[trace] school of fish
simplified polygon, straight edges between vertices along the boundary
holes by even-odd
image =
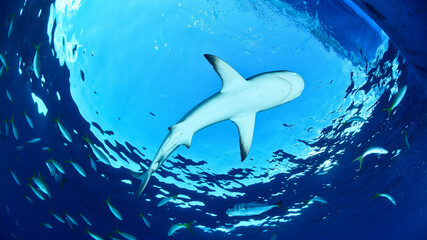
[[[45,161],[47,169],[50,175],[61,187],[64,182],[64,175],[74,171],[84,178],[88,175],[86,171],[78,162],[70,158],[68,161],[55,159],[47,157]],[[230,217],[243,217],[263,214],[277,207],[285,211],[281,201],[276,204],[269,204],[263,201],[254,201],[256,202],[234,204],[225,211]],[[54,193],[47,183],[46,179],[39,170],[35,170],[32,177],[27,177],[29,180],[26,184],[34,195],[34,196],[43,201],[54,198]],[[25,128],[24,132],[36,127],[37,122],[33,122],[30,112],[22,111],[22,116],[15,116],[11,115],[3,120],[4,126],[1,134],[5,137],[9,137],[11,131],[16,142],[21,141],[17,125],[15,123],[16,119],[20,117],[24,119],[30,129]],[[86,135],[81,137],[87,144],[90,150],[88,153],[88,161],[94,172],[97,172],[96,162],[109,166],[111,165],[108,153],[103,148],[96,145]],[[89,230],[93,225],[90,219],[80,212],[78,215],[82,219],[86,226],[85,232],[92,238],[98,240],[108,237],[111,239],[119,239],[111,235],[115,234],[123,238],[131,240],[136,239],[132,234],[120,231],[118,228],[109,235],[104,237]],[[76,217],[65,211],[61,213],[52,211],[49,212],[53,219],[62,224],[66,224],[70,229],[74,229],[80,225]],[[362,164],[364,159],[371,155],[385,155],[390,152],[381,146],[371,146],[361,153],[353,162],[359,162],[358,173],[362,174]],[[38,45],[34,45],[34,56],[31,68],[36,78],[40,79],[43,75],[41,50],[43,45],[40,40]],[[63,138],[70,144],[76,139],[75,133],[66,129],[70,127],[71,123],[61,122],[59,115],[56,119],[52,119],[56,124],[59,135]],[[8,73],[13,67],[8,64],[8,59],[14,58],[14,54],[0,53],[0,79],[6,82]],[[407,85],[400,88],[389,108],[384,109],[390,117],[403,99],[407,91]],[[196,221],[194,220],[187,223],[177,223],[172,225],[167,232],[167,236],[172,236],[181,229],[186,229],[193,233],[191,227]],[[106,200],[101,200],[106,203],[105,210],[108,210],[114,218],[123,221],[123,216],[117,208],[113,205],[108,196]],[[32,139],[26,139],[22,145],[16,147],[17,150],[21,150],[30,144],[42,144],[44,139],[36,137]],[[369,121],[359,116],[354,116],[343,122],[342,126],[347,127],[356,122],[365,123]],[[26,179],[26,176],[21,176],[13,169],[9,169],[11,177],[18,186],[21,186],[22,179]],[[174,194],[176,195],[166,196],[158,203],[157,207],[161,207],[170,202],[178,199],[181,194]],[[372,197],[375,199],[381,197],[386,199],[396,206],[396,200],[388,193],[377,193]],[[316,203],[327,204],[326,200],[318,196],[314,196],[305,202],[305,206]],[[147,228],[151,227],[148,217],[152,214],[143,213],[141,210],[138,215]],[[14,22],[17,16],[11,14],[10,24],[7,35],[9,39],[13,33]],[[5,90],[5,94],[11,104],[15,104],[13,96],[9,90]],[[42,222],[41,225],[49,229],[55,228],[54,222]],[[29,194],[28,194],[23,195],[31,205],[35,202]],[[55,151],[49,147],[43,146],[39,148],[48,153]],[[405,132],[404,137],[406,145],[410,149],[409,141]],[[134,177],[139,178],[139,173],[131,173]],[[62,163],[69,163],[65,169]],[[276,233],[274,233],[271,239],[276,239]],[[74,169],[70,171],[70,166]]]

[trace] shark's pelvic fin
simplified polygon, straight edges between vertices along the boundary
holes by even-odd
[[[183,123],[180,123],[173,125],[168,128],[172,136],[178,138],[179,144],[183,144],[184,145],[188,148],[190,148],[192,140],[193,134],[187,134],[186,132],[182,131],[181,132],[182,128],[181,124]]]
[[[237,125],[239,133],[240,139],[240,141],[241,161],[244,161],[248,154],[250,149],[253,137],[256,113],[250,113],[248,114],[240,115],[236,117],[231,118],[231,122],[232,121]]]
[[[220,92],[223,93],[229,91],[235,90],[241,88],[241,86],[247,83],[246,79],[245,79],[235,70],[228,64],[226,62],[219,58],[213,55],[208,54],[204,54],[205,57],[213,67],[222,80],[223,86]]]

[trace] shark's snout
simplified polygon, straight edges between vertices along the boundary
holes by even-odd
[[[281,77],[286,81],[286,85],[289,89],[290,86],[290,91],[289,95],[287,95],[286,99],[284,99],[283,103],[285,103],[293,100],[302,94],[303,90],[304,90],[305,84],[303,79],[299,74],[292,72],[285,72]]]
[[[298,74],[296,73],[294,73],[295,75],[293,83],[293,89],[295,96],[295,98],[301,95],[304,89],[305,85],[303,78]]]

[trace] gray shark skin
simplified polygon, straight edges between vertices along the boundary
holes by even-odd
[[[142,180],[136,195],[140,195],[146,186],[150,177],[162,164],[180,145],[184,145],[188,148],[190,147],[193,135],[197,132],[213,124],[227,120],[231,120],[237,125],[240,138],[241,162],[247,157],[251,146],[255,122],[255,117],[257,112],[264,111],[291,101],[300,96],[304,88],[304,81],[301,76],[296,73],[288,71],[277,71],[262,73],[249,78],[245,79],[227,63],[221,59],[213,55],[206,54],[204,55],[222,80],[223,86],[221,90],[196,106],[191,110],[176,124],[169,128],[169,133],[165,138],[154,158],[147,172],[143,173],[134,173],[131,175]]]

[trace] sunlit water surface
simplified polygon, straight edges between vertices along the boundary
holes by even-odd
[[[3,199],[9,217],[0,233],[7,238],[29,239],[35,232],[47,239],[90,239],[81,212],[92,221],[89,231],[106,238],[117,228],[140,239],[166,239],[169,227],[175,223],[185,223],[196,220],[192,227],[194,234],[182,228],[174,234],[176,239],[269,239],[277,234],[277,239],[344,239],[366,239],[394,226],[392,219],[412,215],[403,225],[425,224],[425,206],[415,209],[410,207],[427,195],[424,189],[420,198],[405,200],[408,196],[401,190],[411,185],[415,190],[425,188],[425,165],[420,156],[424,152],[421,133],[425,133],[425,105],[420,104],[426,96],[417,96],[415,87],[408,79],[411,75],[405,62],[385,33],[349,1],[333,3],[301,3],[273,1],[78,1],[58,0],[51,4],[20,3],[20,12],[16,13],[14,34],[7,40],[7,26],[2,41],[7,48],[1,48],[12,68],[2,78],[2,118],[15,120],[14,124],[4,121],[2,150],[6,153],[2,166],[2,183],[10,195]],[[134,196],[140,181],[130,176],[129,171],[142,172],[146,170],[171,126],[196,105],[221,89],[221,80],[204,57],[205,53],[213,54],[225,60],[245,78],[268,71],[287,70],[299,73],[305,81],[305,89],[301,96],[289,103],[257,114],[252,146],[248,158],[240,162],[239,136],[236,126],[230,121],[215,124],[195,134],[190,149],[179,147],[153,176],[141,197]],[[224,212],[230,205],[260,201],[271,205],[281,201],[287,210],[276,208],[261,215],[246,217],[230,217]],[[26,184],[36,170],[52,191],[52,198],[38,199]],[[388,154],[366,157],[361,171],[353,160],[371,146],[380,146],[388,150]],[[37,78],[29,67],[33,62],[35,50],[32,46],[40,44],[41,78]],[[401,103],[393,111],[390,117],[382,110],[391,106],[398,93],[406,84],[409,88]],[[65,167],[65,174],[51,176],[45,161],[52,158]],[[65,212],[78,219],[79,225],[60,223],[49,211],[65,216]],[[386,198],[372,199],[376,192],[392,194],[398,204],[394,206]],[[366,219],[375,219],[383,217],[384,226],[374,230]],[[118,220],[104,202],[108,198],[124,219]],[[86,177],[81,176],[67,161],[71,158],[84,169]],[[61,127],[69,130],[71,142],[63,136],[58,124],[51,120],[59,117]],[[176,194],[180,195],[163,206],[157,208],[158,201]],[[93,151],[101,151],[108,159],[109,165],[95,160],[99,154]],[[37,21],[37,34],[27,29],[30,21]],[[327,203],[306,202],[315,197],[325,199]],[[411,236],[422,236],[423,232],[415,226]],[[30,128],[23,111],[33,120],[34,129]],[[366,120],[343,124],[353,117],[360,117]],[[18,187],[7,168],[22,181]],[[140,211],[151,224],[149,229],[139,215]],[[419,187],[410,184],[423,175]],[[38,143],[25,143],[33,138],[42,138]],[[82,139],[87,136],[94,145],[90,145]],[[14,126],[20,135],[15,139],[13,131]],[[51,223],[52,229],[48,228],[40,223]],[[13,101],[6,96],[6,89]]]

